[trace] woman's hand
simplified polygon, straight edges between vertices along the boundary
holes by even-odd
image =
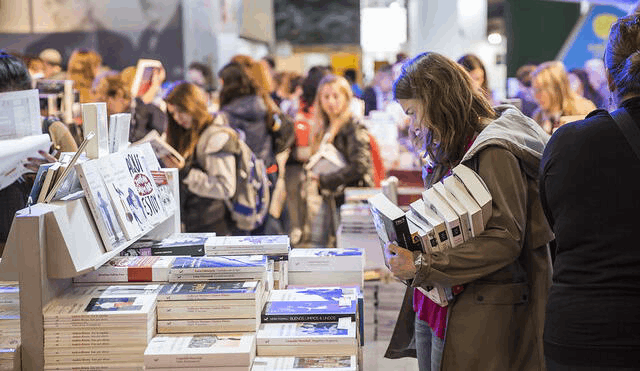
[[[168,155],[161,158],[162,164],[167,168],[175,168],[180,169],[181,165],[179,161],[174,157],[170,155]]]
[[[37,151],[43,157],[39,158],[31,157],[27,158],[27,163],[25,163],[24,167],[33,172],[37,172],[40,165],[48,163],[54,163],[58,160],[55,157],[43,151]]]
[[[415,278],[416,269],[412,252],[398,246],[392,242],[388,242],[384,247],[385,258],[389,265],[388,267],[395,276],[403,280]]]

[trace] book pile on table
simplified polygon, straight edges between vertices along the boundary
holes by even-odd
[[[359,352],[358,341],[358,288],[328,287],[317,287],[302,289],[276,290],[272,291],[262,313],[262,323],[257,334],[257,356],[267,356],[288,357],[292,356],[305,357],[330,356],[357,356]]]
[[[250,371],[256,352],[256,345],[255,334],[251,333],[239,334],[185,334],[172,336],[166,335],[158,335],[152,339],[144,354],[145,370],[191,370]]]
[[[157,304],[158,334],[181,333],[226,333],[250,332],[255,333],[260,322],[260,315],[264,301],[265,291],[263,281],[246,281],[204,282],[189,283],[183,282],[163,285],[158,295]]]
[[[341,206],[340,210],[341,218],[340,216],[341,223],[338,229],[336,247],[341,248],[353,247],[362,248],[365,252],[365,259],[364,270],[376,269],[385,267],[383,256],[378,246],[379,242],[378,236],[373,221],[371,212],[366,200],[358,202],[346,203]]]
[[[169,271],[174,261],[175,257],[171,256],[116,256],[94,271],[73,278],[74,283],[107,283],[160,282],[168,282]]]
[[[169,282],[208,282],[219,281],[256,280],[267,281],[269,264],[266,255],[239,255],[237,256],[231,256],[175,257],[170,269],[168,278]]]
[[[205,256],[205,245],[208,238],[215,237],[216,233],[176,233],[161,240],[157,240],[144,238],[135,242],[130,246],[124,249],[120,254],[122,256],[149,256],[153,255],[162,256]]]
[[[18,282],[0,282],[0,370],[20,370],[20,341],[21,337],[20,330],[20,326],[19,289]]]
[[[367,335],[364,337],[365,341],[375,341],[377,338],[376,323],[377,325],[377,317],[378,295],[379,281],[365,281],[363,288],[363,296],[364,302],[363,315],[364,313],[363,326],[364,330],[363,333]]]
[[[364,266],[364,250],[361,248],[295,248],[291,250],[289,261],[289,284],[294,287],[307,286],[363,286],[364,280],[363,270]]]
[[[45,370],[69,370],[87,367],[107,367],[131,370],[142,370],[144,366],[144,350],[155,334],[156,326],[156,297],[159,285],[124,285],[122,286],[86,286],[72,287],[63,294],[49,302],[43,310],[44,322],[44,348]]]
[[[318,356],[316,357],[256,357],[253,364],[251,371],[294,371],[307,370],[344,371],[357,371],[357,362],[355,356]]]

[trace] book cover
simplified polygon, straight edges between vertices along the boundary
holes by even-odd
[[[324,248],[299,248],[291,250],[289,257],[289,271],[362,271],[364,263],[364,249],[360,248],[334,248],[330,249]]]
[[[468,212],[469,223],[471,230],[471,236],[478,236],[484,229],[482,211],[479,205],[469,193],[462,182],[457,177],[449,176],[442,181],[446,189],[465,207]]]
[[[492,214],[492,197],[485,183],[477,173],[471,169],[461,164],[452,169],[453,176],[462,182],[474,199],[479,205],[482,210],[483,225],[486,225]]]
[[[96,135],[88,144],[86,148],[86,154],[89,159],[97,159],[109,154],[107,115],[106,103],[102,102],[96,103],[84,103],[81,105],[82,111],[82,117],[83,129],[86,134],[92,132]]]
[[[140,151],[132,149],[123,152],[123,156],[126,164],[129,175],[133,180],[135,188],[133,193],[137,198],[135,202],[141,207],[146,218],[154,226],[163,221],[171,212],[161,200],[158,190],[144,157]]]
[[[131,91],[132,97],[140,97],[144,95],[149,89],[151,87],[154,71],[158,71],[158,70],[163,68],[162,64],[159,60],[145,59],[138,59],[136,66],[136,73],[131,87]]]
[[[158,335],[152,339],[144,353],[145,365],[148,369],[159,367],[175,367],[184,368],[209,366],[210,367],[244,366],[249,368],[255,355],[255,335],[247,333],[227,336],[219,334],[210,334],[179,336],[166,336]]]
[[[205,246],[205,251],[207,255],[241,255],[254,254],[275,255],[288,254],[290,250],[290,243],[288,235],[267,235],[265,236],[218,236],[208,239]]]
[[[170,214],[174,212],[177,208],[173,192],[169,183],[168,177],[164,170],[161,169],[160,164],[157,157],[149,143],[144,143],[126,150],[131,151],[139,151],[143,156],[147,166],[150,171],[159,193],[160,201],[164,208],[166,213]],[[212,236],[216,236],[214,232]]]
[[[356,356],[320,356],[316,357],[256,357],[253,364],[251,371],[292,371],[309,370],[342,371],[357,371],[357,365]]]
[[[437,215],[437,214],[427,207],[422,199],[414,201],[410,205],[410,210],[414,211],[414,215],[418,216],[421,220],[429,225],[434,231],[438,237],[438,250],[443,251],[451,247],[451,243],[444,220]]]
[[[442,196],[432,187],[423,192],[422,198],[427,208],[431,209],[435,213],[444,220],[451,243],[452,248],[465,242],[462,233],[462,228],[460,224],[460,219],[456,213]]]
[[[107,251],[113,250],[125,242],[126,240],[110,201],[109,193],[100,174],[98,161],[94,160],[90,160],[85,162],[74,165],[87,199],[88,204],[92,213],[101,237]]]
[[[186,257],[177,257],[174,261],[171,268],[171,273],[180,274],[212,272],[262,272],[267,270],[268,261],[266,255],[248,255],[244,256],[240,256]]]
[[[183,300],[227,300],[240,299],[255,300],[260,299],[256,296],[262,293],[264,288],[260,281],[229,281],[225,282],[189,283],[177,283],[164,285],[158,295],[158,300],[166,301]]]
[[[108,136],[109,144],[109,153],[115,153],[128,147],[129,143],[128,140],[131,121],[131,113],[119,113],[110,115],[109,120]]]
[[[51,166],[47,167],[47,172],[43,175],[45,180],[42,180],[42,185],[37,199],[32,201],[39,203],[44,202],[46,197],[54,183],[56,174],[61,165],[60,161],[55,163],[51,164]]]
[[[407,220],[409,224],[409,229],[413,239],[415,243],[421,243],[424,251],[438,251],[438,238],[433,228],[416,216],[414,210],[409,210],[406,214]]]
[[[271,323],[261,324],[256,336],[258,346],[269,346],[292,345],[297,344],[301,345],[314,346],[324,344],[341,344],[347,346],[356,346],[356,323],[348,319],[345,321],[337,322],[309,322],[287,323]]]
[[[468,240],[472,237],[472,233],[471,228],[469,221],[469,214],[465,207],[463,206],[451,192],[447,190],[442,182],[437,182],[432,186],[449,205],[459,217],[460,223],[461,228],[464,241]]]
[[[260,321],[256,318],[227,318],[225,319],[198,319],[176,320],[158,320],[157,327],[158,333],[163,334],[205,333],[226,333],[249,332],[256,332]]]
[[[167,282],[170,267],[175,257],[143,256],[116,256],[108,261],[96,270],[80,276],[74,277],[74,282]]]
[[[262,323],[283,322],[320,322],[337,321],[341,318],[346,317],[356,320],[357,306],[357,301],[338,302],[334,301],[269,301],[265,306],[262,315]]]

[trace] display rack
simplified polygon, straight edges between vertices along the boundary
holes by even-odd
[[[71,201],[37,204],[17,212],[11,228],[0,265],[0,280],[11,280],[20,282],[20,303],[21,349],[22,371],[40,371],[44,369],[44,332],[43,309],[50,300],[60,294],[73,283],[71,278],[96,269],[136,241],[131,240],[112,251],[106,251],[103,244],[85,198]],[[151,230],[145,235],[154,238],[163,238],[180,231],[179,192],[178,169],[165,169],[175,200],[175,212]]]

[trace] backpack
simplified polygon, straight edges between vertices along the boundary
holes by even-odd
[[[221,131],[226,132],[230,134],[230,142],[229,147],[235,156],[236,162],[236,192],[231,198],[224,201],[237,228],[241,230],[250,231],[262,225],[268,212],[270,201],[270,195],[269,182],[263,160],[259,159],[248,146],[245,142],[240,139],[235,131],[229,127],[214,124],[209,129],[204,132],[210,135],[214,135]]]
[[[296,114],[295,121],[295,143],[293,148],[292,157],[297,161],[303,163],[307,161],[311,155],[311,141],[312,127],[311,123],[313,116],[312,112],[306,113],[301,110]]]

